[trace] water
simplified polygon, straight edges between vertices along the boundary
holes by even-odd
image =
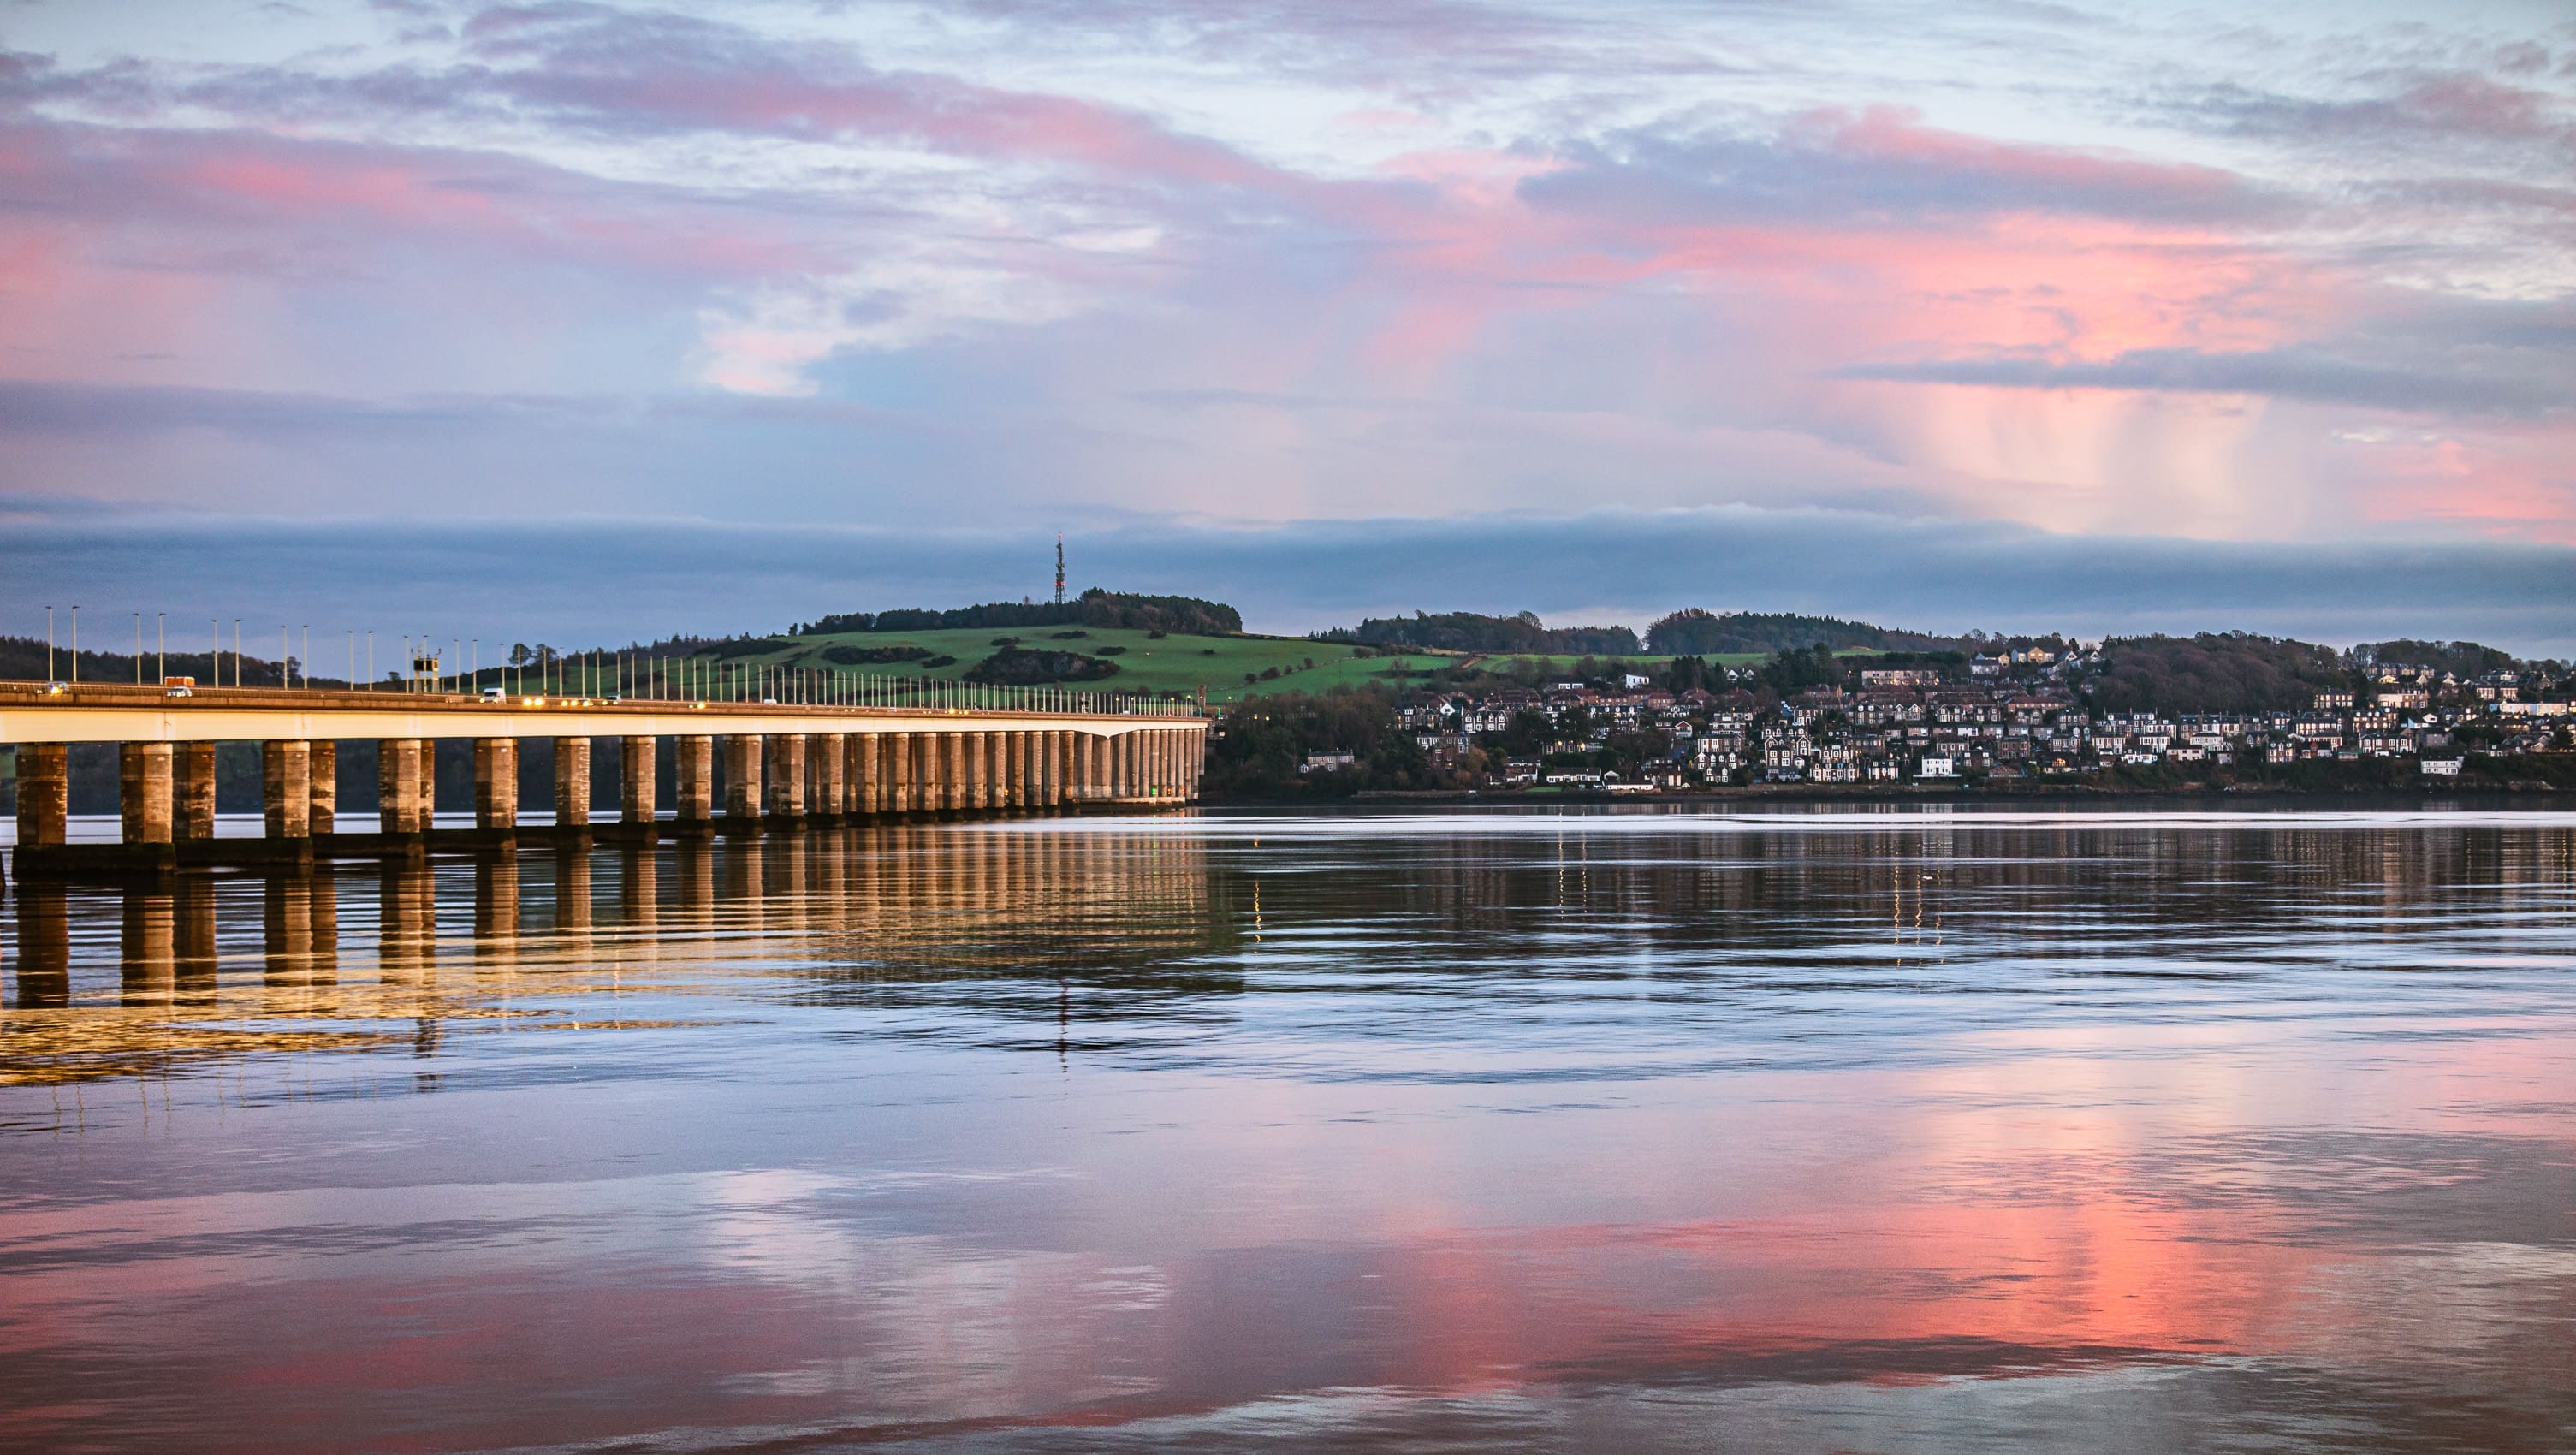
[[[771,837],[769,841],[283,878],[193,877],[166,894],[13,891],[0,1036],[0,1447],[57,1450],[2182,1450],[2576,1449],[2576,815],[1668,813],[1053,820]]]

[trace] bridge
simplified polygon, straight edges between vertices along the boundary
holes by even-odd
[[[1171,807],[1196,800],[1208,723],[1191,708],[1052,693],[992,694],[1003,703],[867,705],[351,690],[0,683],[0,744],[17,747],[17,871],[22,878],[166,873],[183,864],[310,862],[313,858],[411,855],[432,847],[506,847],[528,837],[555,841],[728,833],[917,816],[1064,812],[1099,806]],[[120,842],[67,843],[70,744],[117,744]],[[216,743],[260,744],[263,836],[216,838]],[[343,831],[337,814],[338,744],[369,740],[376,746],[378,811],[371,831]],[[474,827],[434,827],[435,743],[471,742]],[[518,747],[531,738],[551,742],[554,823],[520,826]],[[615,818],[593,814],[592,743],[605,737],[617,745],[619,804]],[[672,752],[676,794],[667,817],[656,800],[662,752]],[[715,802],[719,750],[724,802]]]

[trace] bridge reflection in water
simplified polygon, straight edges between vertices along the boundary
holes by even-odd
[[[8,1018],[0,1085],[180,1071],[197,1062],[250,1051],[361,1050],[434,1041],[445,1021],[538,1027],[567,1019],[563,997],[604,996],[721,973],[733,992],[751,962],[796,993],[842,998],[888,982],[1024,976],[1041,960],[1051,971],[1162,972],[1230,946],[1231,936],[1211,914],[1205,843],[1162,826],[1061,831],[896,824],[545,853],[524,851],[242,872],[192,872],[119,887],[24,881],[15,887],[10,1007],[69,1014]],[[1195,968],[1181,982],[1198,990],[1220,988]],[[513,1007],[512,998],[538,995],[547,1008]]]

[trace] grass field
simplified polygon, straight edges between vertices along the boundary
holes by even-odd
[[[1101,655],[1103,648],[1124,648],[1110,656],[1122,669],[1113,677],[1074,685],[1088,690],[1153,693],[1194,693],[1204,686],[1211,702],[1233,701],[1256,692],[1323,691],[1337,685],[1382,680],[1394,661],[1356,657],[1351,647],[1296,638],[1167,636],[1156,638],[1141,630],[1086,628],[1083,637],[1059,640],[1049,628],[987,628],[833,634],[780,639],[770,652],[727,658],[732,661],[883,677],[929,677],[954,680],[997,651],[996,638],[1017,637],[1022,648]],[[932,669],[919,662],[844,665],[827,662],[825,652],[836,644],[875,649],[913,647],[957,661]],[[1282,675],[1251,687],[1243,678],[1274,669]]]
[[[1023,648],[1100,655],[1103,648],[1124,648],[1110,657],[1122,667],[1115,677],[1074,685],[1093,690],[1152,693],[1204,691],[1213,704],[1287,691],[1322,692],[1336,686],[1418,679],[1462,656],[1423,651],[1360,657],[1352,646],[1297,638],[1168,636],[1156,638],[1141,630],[1087,628],[1083,637],[1059,640],[1048,628],[954,628],[910,632],[850,633],[775,639],[772,650],[726,658],[732,662],[882,677],[957,679],[997,650],[996,639],[1014,636]],[[828,662],[824,653],[836,644],[867,648],[914,647],[957,659],[950,665],[929,669],[919,662],[847,665]],[[1494,656],[1478,658],[1480,666],[1504,673],[1520,662],[1536,662],[1549,679],[1571,672],[1578,656]],[[1726,666],[1759,665],[1762,653],[1719,654],[1708,659]],[[1274,669],[1280,676],[1247,684],[1245,677]],[[1642,655],[1621,660],[1653,664],[1670,659]]]

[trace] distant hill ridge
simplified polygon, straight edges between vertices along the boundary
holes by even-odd
[[[1239,612],[1232,606],[1197,598],[1112,592],[1094,586],[1070,602],[991,603],[947,610],[909,609],[834,614],[791,627],[790,635],[921,631],[938,629],[1070,626],[1158,631],[1200,635],[1241,635],[1243,628]]]
[[[1711,655],[1725,653],[1773,653],[1825,647],[1837,650],[1928,651],[1960,649],[1964,639],[1937,636],[1830,617],[1793,613],[1713,612],[1695,607],[1672,612],[1651,624],[1646,635],[1647,650],[1656,655]]]
[[[1336,628],[1315,634],[1316,640],[1371,646],[1472,653],[1552,655],[1635,655],[1643,650],[1635,631],[1625,626],[1581,626],[1548,628],[1533,611],[1511,616],[1491,616],[1468,612],[1428,614],[1417,611],[1412,617],[1368,618],[1355,628]]]

